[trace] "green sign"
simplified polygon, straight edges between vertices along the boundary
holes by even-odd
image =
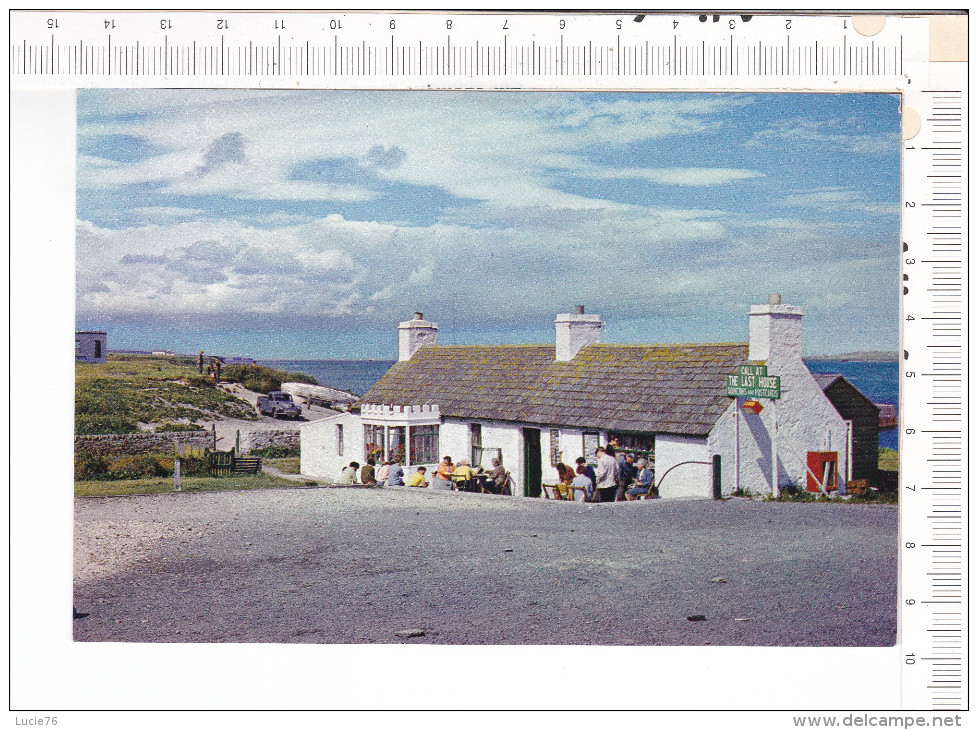
[[[726,376],[726,386],[727,396],[734,397],[742,396],[756,398],[780,399],[781,395],[780,376],[768,376],[766,366],[740,366],[737,374],[730,374]],[[745,373],[744,369],[757,368],[764,372]]]
[[[737,374],[743,376],[767,376],[767,365],[740,365],[737,370]]]

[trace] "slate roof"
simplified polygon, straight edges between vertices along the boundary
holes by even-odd
[[[833,385],[838,379],[843,378],[842,374],[829,374],[813,373],[813,376],[820,388],[824,391]]]
[[[555,362],[554,346],[433,346],[420,348],[409,361],[399,362],[361,399],[363,404],[412,405],[438,404],[443,417],[566,426],[638,433],[664,433],[705,436],[729,405],[724,376],[747,362],[747,343],[695,345],[591,345],[583,348],[571,362]]]
[[[848,388],[851,391],[878,409],[878,404],[876,404],[866,395],[841,374],[836,373],[820,374],[813,373],[814,378],[823,392],[828,391],[836,382],[841,380]]]

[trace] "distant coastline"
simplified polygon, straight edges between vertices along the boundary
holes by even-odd
[[[899,362],[899,352],[873,351],[856,352],[844,353],[836,355],[830,355],[804,356],[804,360],[809,361],[829,361],[852,362]]]

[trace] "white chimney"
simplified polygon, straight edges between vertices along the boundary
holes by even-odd
[[[753,305],[749,312],[749,359],[753,361],[778,362],[801,358],[802,317],[803,313],[800,307],[781,304],[781,294],[771,294],[766,305]]]
[[[585,314],[583,305],[577,305],[573,314],[558,314],[555,320],[556,336],[556,360],[560,362],[570,361],[575,357],[579,350],[588,345],[598,343],[600,339],[600,333],[602,325],[600,315],[592,314]]]
[[[408,361],[418,349],[423,346],[437,344],[437,338],[438,324],[424,320],[422,312],[415,312],[414,319],[399,324],[399,361]]]

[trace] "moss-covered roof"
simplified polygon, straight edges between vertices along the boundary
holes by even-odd
[[[706,435],[729,405],[724,376],[747,362],[747,343],[696,345],[589,345],[568,362],[556,362],[553,346],[437,346],[420,348],[409,361],[396,363],[362,399],[362,404],[410,405],[438,404],[443,416],[477,420],[494,420],[642,433]]]

